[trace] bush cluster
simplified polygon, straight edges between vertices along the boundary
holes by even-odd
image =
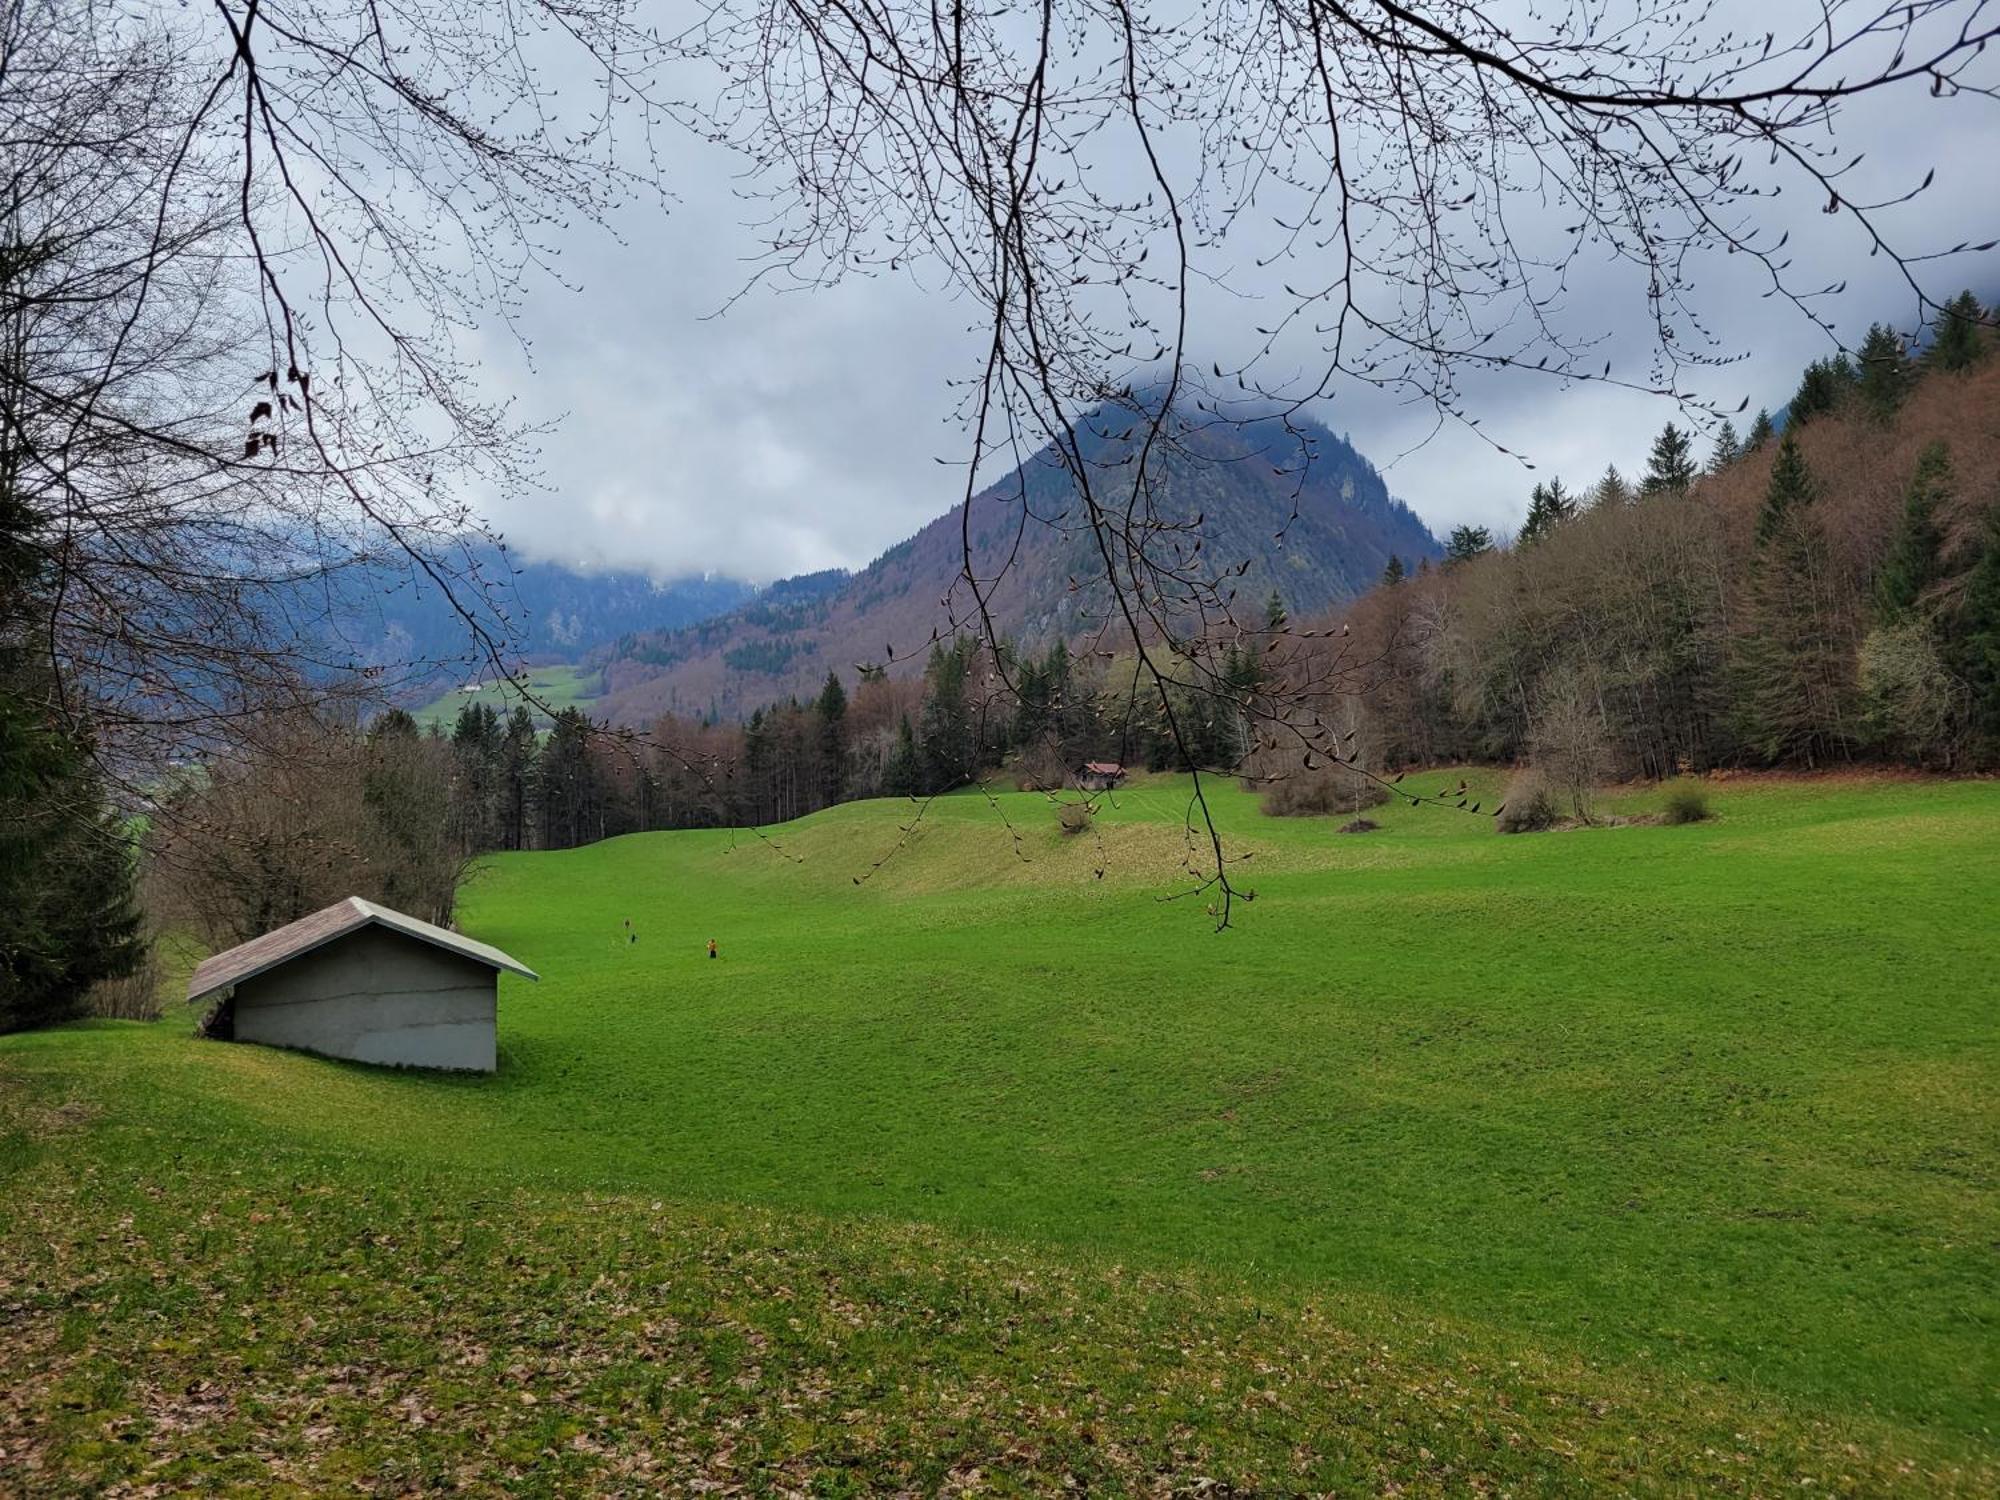
[[[1504,803],[1495,818],[1496,831],[1505,834],[1544,831],[1554,827],[1562,817],[1556,798],[1543,772],[1530,769],[1517,775],[1509,787]]]
[[[1678,826],[1707,820],[1713,816],[1705,790],[1694,787],[1681,787],[1669,793],[1661,821],[1667,825]]]
[[[1091,805],[1081,802],[1066,802],[1061,805],[1058,814],[1059,829],[1065,837],[1075,837],[1089,830],[1093,823],[1094,813]]]
[[[1260,804],[1262,811],[1270,816],[1329,816],[1356,813],[1388,801],[1388,792],[1375,782],[1354,772],[1341,769],[1325,768],[1287,773],[1274,780],[1263,793]]]

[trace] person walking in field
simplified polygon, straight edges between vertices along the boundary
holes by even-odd
[[[710,960],[714,960],[718,958],[718,949],[717,942],[714,938],[710,938],[707,944],[707,956]]]

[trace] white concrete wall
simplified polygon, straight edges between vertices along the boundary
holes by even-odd
[[[300,1049],[334,1057],[405,1066],[494,1071],[497,1059],[497,973],[487,966],[372,925],[236,986],[233,1029],[237,1040]]]

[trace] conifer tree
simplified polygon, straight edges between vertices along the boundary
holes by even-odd
[[[1575,514],[1577,507],[1573,498],[1568,495],[1558,476],[1545,484],[1537,484],[1531,494],[1531,501],[1519,535],[1520,542],[1531,543],[1548,534]]]
[[[968,656],[973,644],[969,637],[961,637],[949,648],[934,644],[926,672],[927,691],[921,714],[921,727],[918,739],[925,793],[936,794],[967,780],[977,770],[971,717],[966,698]]]
[[[1030,655],[1023,659],[1016,668],[1014,677],[1015,709],[1012,731],[1013,742],[1018,746],[1029,746],[1038,741],[1046,731],[1049,719],[1047,690],[1040,663]]]
[[[900,718],[896,743],[885,765],[883,781],[883,791],[888,796],[909,797],[919,794],[923,775],[918,747],[909,717],[906,713]]]
[[[831,670],[814,706],[817,723],[821,778],[820,799],[824,806],[840,802],[846,787],[847,736],[846,717],[847,697],[837,673]]]
[[[1952,471],[1948,449],[1942,441],[1934,441],[1923,451],[1906,491],[1902,516],[1876,580],[1877,612],[1881,624],[1897,624],[1915,616],[1925,595],[1942,576],[1943,539],[1938,518],[1952,493]]]
[[[1493,543],[1489,529],[1483,526],[1461,525],[1453,528],[1447,541],[1446,561],[1449,565],[1463,563],[1492,550]]]
[[[1056,737],[1059,751],[1065,760],[1070,759],[1075,748],[1088,736],[1089,728],[1085,706],[1079,703],[1073,679],[1073,663],[1066,642],[1058,638],[1050,647],[1041,664],[1041,677],[1047,705],[1047,730]]]
[[[1276,632],[1282,629],[1286,623],[1288,616],[1284,601],[1279,591],[1274,588],[1266,601],[1266,626],[1269,631]]]
[[[36,712],[36,699],[47,702],[46,681],[32,657],[0,644],[0,1033],[64,1021],[81,1013],[88,990],[94,983],[132,972],[144,950],[134,891],[131,837],[111,808],[88,744],[58,728],[52,715]]]
[[[461,708],[452,733],[452,773],[450,785],[452,833],[459,849],[468,853],[483,852],[496,846],[498,839],[502,738],[498,715],[490,706],[474,700]]]
[[[1775,427],[1768,410],[1760,409],[1744,445],[1745,453],[1760,451],[1775,438]]]
[[[1611,507],[1629,502],[1632,498],[1632,489],[1615,465],[1610,465],[1593,489],[1590,496],[1593,507]]]
[[[1382,574],[1381,582],[1384,586],[1393,587],[1401,583],[1406,576],[1404,564],[1398,555],[1391,554]]]
[[[57,709],[54,678],[34,637],[46,617],[46,542],[43,519],[18,497],[6,474],[15,456],[0,434],[0,1033],[67,1020],[80,1012],[91,984],[131,972],[144,950],[133,892],[131,840],[112,810],[88,740],[67,728]]]
[[[1655,440],[1649,455],[1647,472],[1641,484],[1641,493],[1648,496],[1669,495],[1685,495],[1696,476],[1691,437],[1669,422]]]
[[[1787,429],[1794,429],[1818,417],[1834,413],[1842,407],[1854,392],[1857,377],[1854,368],[1845,355],[1840,354],[1813,363],[1807,367],[1788,410]]]
[[[1812,511],[1818,488],[1789,432],[1781,442],[1756,527],[1756,554],[1751,563],[1750,617],[1740,656],[1739,712],[1744,740],[1768,761],[1801,758],[1811,765],[1838,751],[1846,739],[1846,700],[1852,676],[1850,662],[1823,612],[1822,589],[1826,573],[1824,540]]]
[[[534,825],[532,799],[537,739],[532,717],[525,705],[517,705],[508,721],[502,743],[499,775],[500,847],[517,851],[530,846]]]
[[[573,707],[559,711],[536,759],[534,800],[541,819],[541,847],[555,849],[575,847],[595,839],[597,815],[602,805],[596,765],[590,754],[590,726],[581,712]],[[761,816],[755,803],[746,811],[753,822]],[[750,735],[746,733],[746,764],[750,759]],[[752,786],[756,785],[756,770],[750,771]]]
[[[1725,419],[1717,433],[1708,466],[1709,474],[1718,474],[1738,460],[1743,450],[1732,421]]]
[[[1816,497],[1816,485],[1794,437],[1788,432],[1782,440],[1767,486],[1766,493],[1757,519],[1756,536],[1760,546],[1771,542],[1780,532],[1794,511],[1810,503]]]
[[[1970,694],[1970,723],[1988,763],[2000,758],[2000,505],[1989,507],[1981,525],[1976,559],[1966,576],[1947,660]]]
[[[1907,395],[1910,379],[1910,369],[1902,340],[1885,325],[1877,323],[1870,326],[1860,349],[1858,387],[1864,408],[1877,421],[1886,423],[1893,417]]]
[[[1968,289],[1942,309],[1934,325],[1934,341],[1926,356],[1927,365],[1948,372],[1959,372],[1972,367],[1985,353],[1985,342],[1981,335],[1983,315],[1978,301]]]

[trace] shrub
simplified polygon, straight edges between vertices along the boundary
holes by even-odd
[[[1327,816],[1356,813],[1388,801],[1388,792],[1377,783],[1353,771],[1334,768],[1318,768],[1282,774],[1269,785],[1260,801],[1261,810],[1269,816]]]
[[[87,994],[85,1007],[88,1014],[106,1018],[151,1021],[161,1017],[162,968],[157,951],[149,944],[131,973],[99,981]]]
[[[1357,818],[1341,826],[1339,832],[1356,834],[1376,831],[1381,826],[1368,818]]]
[[[1663,823],[1676,826],[1704,821],[1713,816],[1705,790],[1694,787],[1682,787],[1669,792],[1662,818]]]
[[[1595,691],[1577,670],[1554,672],[1544,684],[1538,710],[1531,727],[1528,747],[1531,764],[1539,771],[1552,802],[1567,803],[1579,820],[1590,822],[1589,798],[1608,770],[1611,753]]]
[[[1080,835],[1091,828],[1094,816],[1093,808],[1086,802],[1066,802],[1061,805],[1058,814],[1059,829],[1065,837],[1074,837]]]
[[[1510,785],[1505,799],[1495,818],[1496,831],[1507,834],[1549,830],[1556,825],[1561,816],[1555,795],[1542,772],[1531,769],[1516,776]]]

